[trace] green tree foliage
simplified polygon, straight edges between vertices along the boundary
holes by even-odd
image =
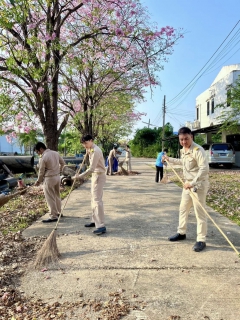
[[[216,106],[221,109],[221,114],[218,118],[221,124],[221,131],[223,130],[227,131],[231,133],[239,133],[240,113],[240,75],[234,85],[228,88],[227,93],[227,97],[225,102]]]
[[[205,143],[203,135],[199,134],[195,134],[197,135],[194,135],[194,142],[201,146]]]
[[[158,152],[162,151],[162,133],[163,131],[161,127],[152,129],[148,128],[138,129],[131,143],[131,150],[133,155],[137,157],[144,157],[155,158]],[[167,123],[165,127],[164,134],[164,139],[166,139],[164,142],[164,148],[169,148],[169,154],[173,155],[177,155],[178,145],[178,139],[175,139],[173,133],[173,128],[170,123]]]
[[[80,142],[80,136],[79,132],[75,129],[71,129],[73,130],[65,131],[61,134],[59,139],[58,150],[66,156],[67,155],[72,154],[74,155],[81,152],[84,148],[82,146]]]
[[[35,153],[34,152],[34,146],[37,142],[40,136],[44,137],[43,136],[43,134],[35,130],[32,130],[28,133],[20,133],[18,136],[18,141],[21,148],[24,147],[25,151],[25,153],[28,152],[31,154]]]

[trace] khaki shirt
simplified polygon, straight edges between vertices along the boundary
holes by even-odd
[[[105,173],[105,164],[103,154],[101,150],[97,145],[93,144],[91,148],[86,150],[86,151],[89,155],[90,166],[89,167],[86,171],[79,175],[80,178],[82,178],[88,174],[94,173],[101,174]]]
[[[117,150],[116,149],[112,149],[109,154],[108,159],[111,159],[116,158],[117,154]]]
[[[183,175],[185,180],[189,181],[192,186],[196,186],[200,185],[204,181],[208,181],[209,177],[209,166],[205,151],[203,148],[194,142],[192,142],[192,144],[188,151],[185,151],[185,148],[181,149],[181,159],[169,158],[169,162],[176,164],[180,164],[183,165]]]
[[[131,158],[131,154],[130,150],[126,150],[125,157],[125,159],[130,159]]]
[[[58,152],[48,149],[46,149],[43,153],[41,159],[40,157],[39,165],[39,169],[38,180],[37,180],[40,184],[44,179],[44,177],[50,177],[55,176],[60,174],[60,172],[65,164],[64,160],[63,159],[59,154]]]

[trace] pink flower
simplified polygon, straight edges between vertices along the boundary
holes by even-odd
[[[117,28],[115,32],[117,33],[115,34],[119,36],[123,35],[123,31],[119,28]]]
[[[44,90],[45,89],[41,87],[39,88],[38,88],[37,92],[42,93]]]
[[[52,39],[51,35],[47,34],[46,33],[45,40],[48,41]]]
[[[12,137],[8,135],[6,135],[6,138],[7,142],[11,144],[12,142]]]
[[[24,126],[24,131],[25,133],[29,133],[31,130],[31,128],[26,126],[25,128]]]
[[[21,112],[17,114],[15,118],[17,120],[21,120],[23,117],[23,113]]]
[[[53,33],[51,39],[52,40],[54,40],[56,37],[56,33]]]
[[[32,23],[28,25],[29,30],[30,29],[34,29],[36,26],[36,24],[34,23]]]

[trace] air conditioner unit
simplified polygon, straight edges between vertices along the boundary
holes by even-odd
[[[200,121],[199,120],[195,120],[193,123],[192,127],[195,129],[199,129],[200,127]]]
[[[185,126],[189,128],[190,129],[192,129],[192,122],[188,121],[185,123]]]

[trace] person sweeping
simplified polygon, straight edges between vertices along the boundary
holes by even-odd
[[[64,159],[60,156],[58,152],[48,149],[43,142],[37,142],[33,150],[41,157],[39,163],[39,169],[38,178],[34,186],[39,186],[43,181],[43,189],[45,197],[50,213],[48,219],[41,220],[44,223],[49,223],[56,222],[61,211],[60,183],[60,173],[65,165]]]
[[[163,151],[158,153],[155,164],[156,169],[155,182],[158,183],[159,181],[159,177],[161,182],[162,179],[163,177],[163,166],[165,165],[162,161],[162,157],[167,154],[168,150],[168,149],[164,148],[166,149],[163,149]]]
[[[187,127],[183,127],[178,130],[179,142],[182,147],[180,159],[172,158],[165,155],[161,158],[163,162],[167,160],[169,163],[181,165],[183,166],[183,170],[184,182],[179,212],[179,224],[177,233],[169,238],[169,241],[180,241],[186,239],[187,226],[189,211],[193,205],[197,221],[197,237],[196,242],[192,249],[196,252],[201,252],[206,246],[207,224],[207,216],[202,208],[199,204],[200,203],[204,209],[206,202],[206,197],[209,186],[209,167],[207,158],[204,149],[193,141],[193,136],[191,130]],[[191,189],[194,193],[190,192]],[[198,201],[195,201],[197,197]]]
[[[92,214],[92,218],[91,223],[85,224],[86,228],[97,227],[93,232],[94,234],[99,235],[106,233],[104,210],[103,201],[102,202],[103,192],[103,187],[106,181],[105,167],[103,154],[101,150],[98,146],[94,144],[92,136],[88,134],[82,137],[81,140],[82,145],[86,148],[86,152],[89,156],[90,165],[88,169],[80,175],[75,175],[72,179],[82,180],[86,176],[92,174],[91,183],[91,198]]]

